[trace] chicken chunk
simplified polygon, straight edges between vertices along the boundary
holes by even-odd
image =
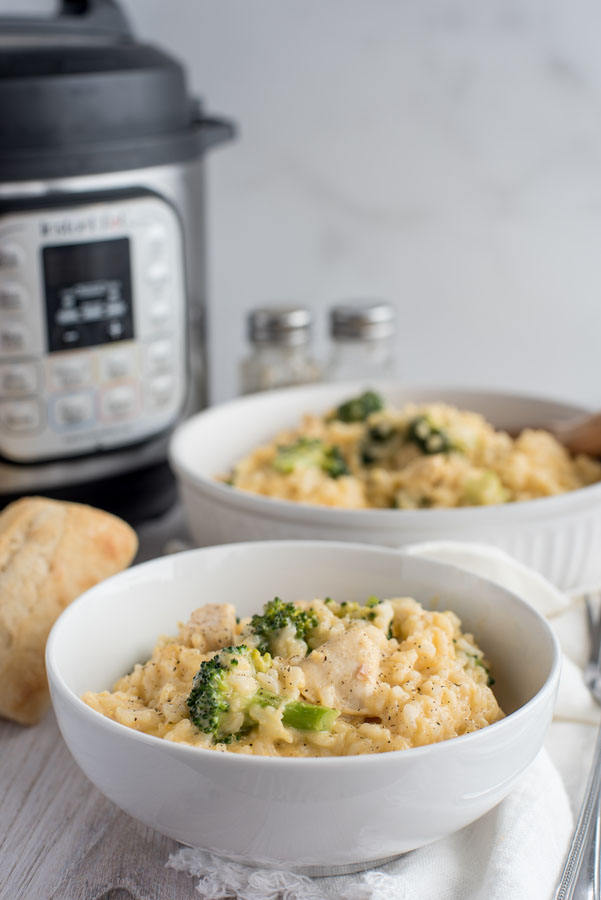
[[[305,676],[305,687],[302,692],[306,699],[312,702],[339,709],[346,715],[370,715],[370,698],[377,691],[382,649],[387,640],[380,630],[371,625],[357,625],[340,635],[333,638],[321,645],[299,664]]]
[[[233,644],[235,638],[236,616],[235,607],[231,604],[208,604],[194,610],[185,626],[181,628],[181,639],[184,645],[200,650],[204,653],[214,651]]]

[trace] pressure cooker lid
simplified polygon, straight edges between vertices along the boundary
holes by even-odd
[[[199,157],[208,146],[233,136],[232,124],[205,116],[199,103],[189,96],[181,64],[158,48],[135,42],[119,8],[110,0],[91,0],[87,2],[64,2],[61,15],[46,20],[35,17],[0,18],[0,177],[3,181],[75,176],[178,162]]]

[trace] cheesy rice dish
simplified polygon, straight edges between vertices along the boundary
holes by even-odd
[[[460,619],[452,612],[428,611],[410,596],[383,600],[371,596],[364,605],[327,598],[292,604],[276,598],[265,605],[263,613],[239,621],[232,604],[209,604],[196,609],[174,638],[161,637],[150,659],[117,681],[112,692],[86,693],[82,699],[96,711],[130,728],[178,743],[220,751],[269,756],[316,757],[379,753],[430,744],[478,730],[504,717],[494,695],[488,664],[472,635],[462,633]]]
[[[526,429],[515,439],[505,432],[495,430],[481,415],[439,403],[422,405],[409,404],[401,409],[389,408],[378,394],[367,390],[362,396],[350,399],[324,416],[306,414],[297,428],[280,433],[272,442],[259,447],[235,465],[226,482],[237,488],[278,499],[352,509],[373,508],[409,509],[489,505],[542,498],[581,488],[601,480],[601,464],[587,455],[572,456],[548,431]]]

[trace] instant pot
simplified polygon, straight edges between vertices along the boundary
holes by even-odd
[[[137,521],[164,511],[174,498],[174,485],[165,460],[168,435],[178,420],[204,404],[206,387],[202,234],[203,216],[202,169],[205,150],[233,136],[232,123],[206,115],[200,103],[189,96],[182,66],[161,50],[135,41],[121,10],[112,0],[64,1],[57,17],[0,17],[0,506],[21,495],[36,493],[93,503]]]

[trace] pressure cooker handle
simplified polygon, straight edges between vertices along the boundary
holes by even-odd
[[[126,16],[114,0],[61,0],[56,16],[0,16],[0,34],[16,34],[30,36],[48,36],[75,35],[100,37],[116,40],[131,39],[132,32]]]
[[[217,145],[231,140],[235,137],[236,131],[234,124],[227,120],[214,117],[203,117],[203,119],[196,123],[201,132],[203,148],[205,150]]]
[[[236,135],[236,128],[233,122],[219,117],[205,115],[203,111],[201,103],[198,99],[192,99],[192,122],[195,128],[197,129],[202,141],[202,149],[205,150],[217,145],[233,139]]]

